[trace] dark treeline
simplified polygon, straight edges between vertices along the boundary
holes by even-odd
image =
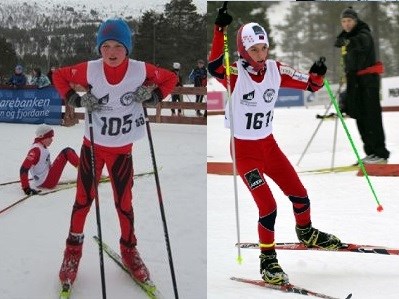
[[[302,70],[306,70],[311,66],[312,62],[322,56],[326,56],[329,69],[327,75],[331,81],[337,82],[342,73],[340,66],[340,49],[334,47],[335,37],[341,32],[340,19],[340,14],[345,7],[352,6],[358,13],[360,18],[370,26],[375,40],[379,59],[383,61],[385,68],[384,77],[395,76],[399,74],[399,28],[399,3],[391,2],[366,1],[348,2],[325,1],[321,2],[312,1],[294,2],[285,3],[273,2],[247,1],[249,2],[229,2],[228,11],[235,18],[229,29],[228,34],[230,40],[229,47],[232,54],[235,49],[235,34],[240,25],[252,21],[258,22],[263,25],[272,38],[271,45],[271,57],[291,65]],[[208,2],[208,46],[211,42],[213,26],[217,11],[223,2]],[[272,9],[280,15],[285,14],[274,29],[270,28],[268,16]]]
[[[0,76],[7,77],[12,73],[17,62],[25,67],[25,73],[39,66],[45,73],[52,66],[64,66],[99,57],[95,51],[96,32],[101,21],[107,18],[101,12],[85,7],[79,8],[57,5],[50,7],[39,6],[36,2],[32,3],[25,2],[5,5],[0,6]],[[198,59],[206,59],[206,27],[205,14],[199,14],[196,7],[191,0],[171,0],[162,12],[152,10],[144,11],[140,17],[133,18],[127,9],[122,16],[134,30],[134,47],[131,58],[142,60],[167,68],[171,68],[174,62],[179,62],[182,67],[183,80],[187,81],[188,74],[195,65]]]

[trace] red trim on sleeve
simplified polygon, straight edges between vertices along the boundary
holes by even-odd
[[[224,54],[224,37],[223,32],[218,30],[219,26],[215,26],[214,29],[214,34],[211,47],[211,51],[208,59],[210,62],[215,60],[219,58],[220,56]],[[219,70],[224,73],[224,69],[223,65],[220,65],[220,69],[216,69],[217,71]]]
[[[163,99],[173,91],[175,87],[178,80],[176,74],[171,71],[161,68],[155,66],[149,63],[145,63],[146,73],[146,79],[145,84],[154,84],[158,87],[162,94]]]
[[[40,158],[40,149],[37,147],[33,147],[35,148],[30,149],[26,157],[21,166],[21,170],[26,168],[27,172],[21,171],[20,172],[20,178],[22,189],[29,187],[28,171],[32,166],[37,164]]]
[[[225,74],[225,68],[223,64],[223,60],[220,59],[224,54],[224,35],[222,30],[218,26],[214,26],[214,33],[211,47],[211,51],[208,59],[210,64],[215,61],[219,59],[220,60],[220,64],[214,67],[216,68],[213,71],[220,74]],[[230,74],[230,82],[231,92],[233,92],[237,78],[237,76],[233,74]],[[227,80],[225,75],[223,79],[214,77],[227,89]],[[235,67],[237,63],[233,63],[230,59],[231,66]]]
[[[280,73],[281,77],[281,87],[297,89],[303,90],[307,90],[309,84],[308,81],[304,82],[293,78],[294,73],[297,73],[302,74],[308,76],[308,75],[309,74],[300,72],[290,66],[284,65],[278,61],[276,61],[278,69]],[[280,67],[284,67],[292,69],[293,73],[292,74],[286,73],[281,74],[281,70]]]
[[[87,68],[88,62],[85,62],[71,66],[63,67],[58,69],[54,71],[53,76],[53,83],[58,92],[64,99],[67,93],[72,89],[71,83],[74,84],[78,84],[84,87],[88,88],[87,75]]]

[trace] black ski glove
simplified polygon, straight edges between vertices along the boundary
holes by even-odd
[[[142,85],[137,88],[135,92],[133,92],[133,101],[140,103],[144,103],[150,106],[155,106],[161,99],[162,101],[162,94],[160,90],[156,85],[152,85],[148,86]]]
[[[67,104],[74,107],[85,107],[89,113],[96,110],[100,110],[101,108],[99,101],[94,95],[92,95],[90,91],[81,96],[74,91],[75,90],[71,90],[67,93],[66,98]]]
[[[215,24],[221,27],[225,27],[231,24],[233,19],[232,16],[227,13],[227,8],[228,7],[224,6],[220,8],[219,8],[217,17],[215,21]]]
[[[23,189],[24,193],[27,195],[35,195],[41,192],[41,190],[30,189],[32,188],[29,187],[27,187]]]
[[[309,73],[315,73],[321,76],[323,76],[325,75],[327,71],[327,67],[324,62],[325,62],[325,57],[320,57],[320,59],[319,60],[314,62],[314,63],[311,67]]]

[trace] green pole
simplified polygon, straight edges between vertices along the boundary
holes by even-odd
[[[371,190],[375,200],[377,204],[377,211],[379,212],[383,211],[383,208],[379,201],[375,191],[371,183],[370,179],[364,166],[364,164],[360,157],[355,145],[352,139],[348,129],[343,118],[336,100],[334,96],[329,83],[327,79],[324,79],[324,85],[326,88],[329,95],[331,101],[334,106],[338,116],[342,124],[346,134],[349,140],[353,150],[356,156],[361,169],[366,179]]]

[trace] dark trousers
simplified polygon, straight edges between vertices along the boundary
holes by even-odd
[[[382,111],[379,99],[379,89],[375,87],[367,87],[357,91],[359,91],[361,95],[358,99],[363,99],[357,103],[359,113],[357,115],[356,120],[358,129],[363,142],[366,155],[375,155],[382,158],[388,159],[390,154],[385,145],[385,137],[382,120]]]
[[[204,96],[205,95],[196,95],[196,103],[202,103]],[[200,112],[200,110],[196,110],[197,114],[201,113]]]
[[[171,97],[171,101],[174,102],[182,102],[182,100],[181,96],[177,94],[173,94]],[[171,109],[172,114],[175,114],[175,109]],[[181,109],[178,109],[178,113],[180,114],[181,113]]]

